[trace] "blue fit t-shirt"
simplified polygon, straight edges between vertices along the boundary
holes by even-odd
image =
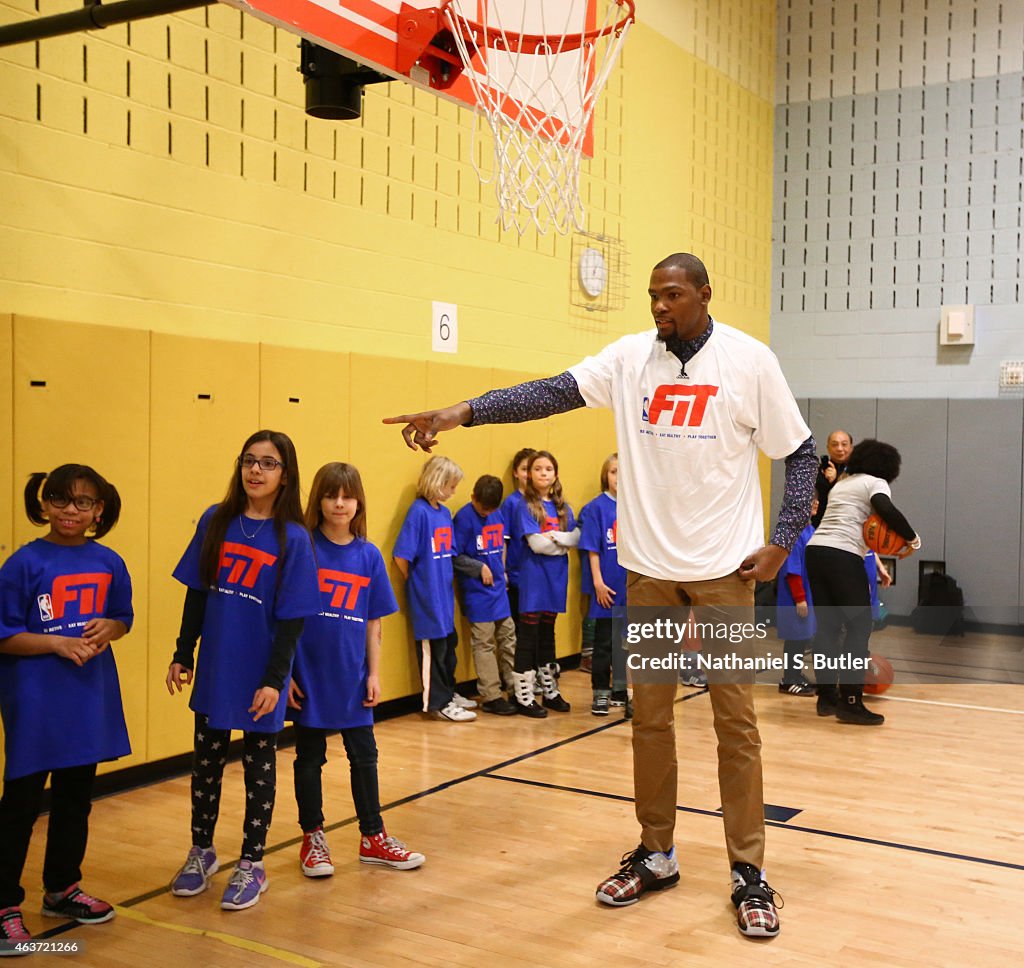
[[[210,508],[203,514],[192,539],[172,575],[187,587],[209,591],[189,708],[208,717],[212,729],[237,729],[249,732],[278,732],[283,726],[287,695],[287,678],[276,710],[255,721],[248,711],[264,677],[270,656],[277,621],[315,616],[321,608],[311,538],[301,525],[287,522],[283,568],[280,548],[273,520],[245,519],[244,533],[238,515],[230,521],[221,548],[216,586],[207,589],[200,579],[200,558],[203,540],[215,507]]]
[[[519,509],[524,505],[524,496],[517,490],[507,496],[501,506],[500,510],[505,526],[506,540],[508,544],[505,565],[505,570],[508,577],[508,584],[517,588],[519,584],[519,572],[523,551],[522,535],[519,530]]]
[[[805,641],[813,638],[816,632],[816,622],[810,585],[805,558],[807,544],[816,529],[809,523],[802,531],[777,575],[777,636],[784,640]],[[795,603],[786,578],[790,575],[798,575],[802,582],[809,611],[807,617],[803,618],[796,614]]]
[[[470,503],[461,508],[454,517],[455,542],[458,553],[474,558],[489,568],[493,576],[493,585],[485,585],[480,578],[461,573],[457,575],[463,598],[463,612],[470,622],[496,622],[510,617],[511,612],[508,598],[503,559],[505,540],[505,525],[500,509],[482,517]]]
[[[571,507],[566,505],[567,523],[564,529],[560,525],[554,503],[550,501],[543,501],[545,519],[543,523],[537,521],[524,500],[518,511],[518,528],[522,535],[521,542],[523,553],[521,561],[519,587],[520,591],[519,608],[521,613],[544,611],[560,613],[565,612],[568,581],[568,555],[544,555],[533,552],[527,543],[526,535],[557,530],[572,531],[575,526],[575,520]]]
[[[621,607],[626,605],[626,570],[619,564],[617,554],[617,501],[603,492],[583,508],[580,515],[581,535],[579,546],[581,553],[581,565],[586,575],[590,577],[589,590],[591,597],[588,618],[612,618],[612,610],[601,606],[594,592],[589,552],[596,552],[599,557],[599,564],[603,581],[615,592],[614,605]]]
[[[334,543],[318,529],[314,534],[321,602],[319,615],[306,619],[294,662],[293,677],[305,696],[301,710],[288,709],[286,717],[303,726],[331,730],[373,725],[373,709],[363,706],[368,674],[367,651],[367,622],[398,612],[398,607],[380,551],[370,542],[357,538],[344,545]]]
[[[127,755],[131,752],[123,711],[118,675],[111,647],[80,666],[54,653],[28,656],[0,655],[0,705],[5,731],[5,779],[11,780],[34,773],[96,763]],[[80,636],[87,622],[95,618],[117,619],[131,629],[133,618],[131,581],[123,560],[115,552],[91,540],[80,546],[64,546],[39,538],[17,550],[0,569],[0,639],[24,632],[49,635]]]
[[[412,619],[414,636],[417,640],[445,638],[455,630],[453,577],[454,535],[451,514],[443,504],[435,508],[422,498],[417,498],[409,509],[393,549],[393,556],[409,561],[407,597]]]

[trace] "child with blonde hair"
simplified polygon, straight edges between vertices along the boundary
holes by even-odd
[[[456,651],[458,639],[455,629],[453,576],[455,549],[452,515],[444,505],[453,495],[463,476],[461,468],[448,457],[433,456],[423,465],[417,486],[417,496],[407,513],[393,550],[394,563],[405,581],[423,687],[423,712],[431,718],[453,722],[468,722],[476,719],[475,702],[463,698],[455,692]]]

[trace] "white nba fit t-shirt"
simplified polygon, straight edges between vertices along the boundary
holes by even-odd
[[[790,455],[810,434],[773,353],[763,344],[740,331],[715,321],[711,337],[685,367],[685,378],[678,358],[650,331],[624,337],[569,369],[588,407],[607,407],[614,411],[619,454],[618,557],[624,568],[655,578],[682,581],[715,579],[734,572],[748,554],[764,545],[761,493],[757,462],[757,448],[774,460]]]

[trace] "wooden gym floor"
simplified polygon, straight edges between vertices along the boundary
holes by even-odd
[[[166,886],[188,849],[188,777],[182,777],[96,801],[83,887],[118,905],[118,918],[104,926],[59,925],[37,913],[46,817],[38,823],[24,878],[27,926],[38,937],[85,942],[85,952],[58,963],[97,966],[386,966],[399,965],[716,966],[753,959],[768,966],[1003,966],[1020,962],[1019,913],[1024,903],[1024,776],[1019,766],[1024,714],[1024,686],[971,681],[1020,662],[1023,639],[984,636],[947,646],[892,627],[872,637],[872,649],[892,657],[901,683],[871,705],[888,716],[882,728],[847,727],[815,716],[813,699],[779,695],[773,684],[758,688],[769,820],[768,881],[785,897],[780,937],[758,943],[739,936],[729,900],[709,699],[705,692],[681,687],[676,708],[680,771],[677,845],[682,877],[678,887],[621,910],[597,904],[592,891],[639,837],[632,807],[630,732],[617,710],[604,720],[589,714],[589,677],[571,670],[561,678],[574,712],[540,721],[484,716],[470,725],[427,722],[414,714],[377,725],[382,794],[388,831],[427,855],[425,867],[408,873],[360,864],[341,739],[332,740],[325,774],[325,810],[336,873],[330,878],[307,880],[298,869],[298,829],[291,784],[291,749],[279,751],[277,809],[266,862],[271,887],[256,908],[222,913],[218,903],[240,843],[243,791],[240,766],[229,763],[217,839],[222,869],[207,894],[175,899]],[[959,676],[954,683],[907,684],[911,672],[933,677],[936,669]]]

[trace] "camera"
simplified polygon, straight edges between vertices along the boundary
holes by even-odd
[[[821,467],[822,471],[828,468],[831,461],[830,457],[826,454],[821,457]]]

